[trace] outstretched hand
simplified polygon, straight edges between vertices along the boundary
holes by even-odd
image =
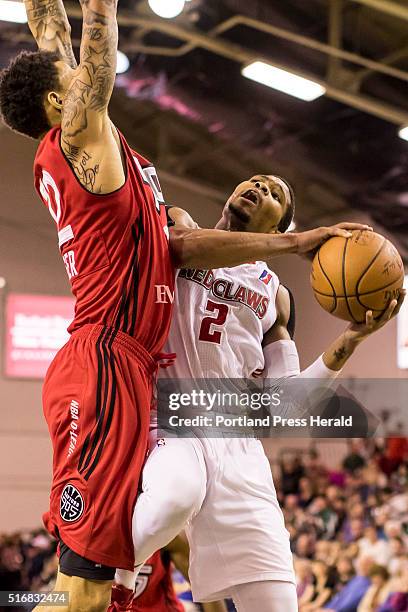
[[[308,259],[313,260],[316,253],[323,243],[333,237],[352,238],[352,231],[372,231],[372,227],[365,224],[350,222],[343,222],[332,226],[326,227],[321,227],[296,234],[297,238],[297,253],[301,256]]]
[[[383,313],[378,319],[374,319],[373,311],[369,310],[366,313],[366,318],[364,323],[357,324],[353,323],[347,328],[346,333],[347,340],[348,339],[358,343],[364,339],[380,329],[393,318],[397,315],[404,301],[406,293],[406,289],[401,289],[398,299],[392,299]]]

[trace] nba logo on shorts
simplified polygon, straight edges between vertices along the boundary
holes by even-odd
[[[259,278],[265,285],[269,284],[270,281],[273,275],[266,270],[264,270],[261,274]]]
[[[61,495],[60,504],[60,514],[63,520],[67,522],[73,522],[77,520],[82,516],[84,509],[84,501],[82,496],[76,487],[71,484],[65,486]]]

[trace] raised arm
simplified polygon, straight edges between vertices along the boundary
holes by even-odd
[[[297,351],[292,332],[294,316],[294,304],[286,287],[280,286],[277,293],[276,304],[277,318],[273,327],[264,335],[263,348],[265,360],[265,377],[271,378],[298,377],[302,378],[329,379],[334,377],[339,373],[361,342],[383,327],[388,322],[398,314],[404,300],[406,292],[402,289],[398,300],[391,300],[381,317],[375,320],[371,311],[367,311],[365,323],[357,324],[349,324],[343,333],[331,343],[324,353],[305,370],[300,371]]]
[[[68,65],[74,69],[78,66],[73,51],[71,41],[71,29],[62,0],[24,0],[30,30],[40,50],[46,50],[55,53]]]
[[[174,263],[179,268],[198,268],[205,269],[237,266],[255,260],[263,260],[293,253],[303,256],[313,252],[328,239],[334,236],[349,237],[351,229],[368,229],[365,225],[344,222],[330,227],[323,227],[301,233],[269,234],[242,232],[232,232],[215,229],[200,229],[184,210],[170,208],[169,215],[176,225],[170,228],[170,246]]]
[[[126,179],[122,161],[119,137],[112,128],[107,111],[115,80],[118,39],[118,29],[116,16],[117,0],[81,0],[83,15],[83,27],[80,54],[80,64],[71,81],[62,105],[62,128],[61,145],[79,180],[87,190],[96,193],[109,193],[121,187]]]

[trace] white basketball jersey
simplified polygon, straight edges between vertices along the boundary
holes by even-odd
[[[238,584],[262,580],[295,582],[288,534],[278,502],[269,464],[260,441],[250,437],[212,437],[208,435],[188,438],[182,441],[194,446],[196,456],[202,459],[206,493],[201,507],[185,527],[190,546],[190,578],[195,601],[212,601],[231,596],[231,589]],[[264,335],[276,322],[276,296],[279,285],[278,277],[262,261],[236,267],[213,270],[180,270],[177,281],[174,312],[166,352],[176,354],[175,362],[166,368],[160,368],[160,377],[185,379],[216,378],[248,378],[259,375],[264,366],[262,343]]]
[[[170,332],[165,351],[176,354],[175,362],[171,366],[160,371],[160,377],[183,378],[248,378],[259,373],[264,367],[264,358],[262,348],[263,335],[274,325],[276,318],[276,296],[279,285],[278,277],[268,267],[264,262],[255,262],[235,267],[212,270],[190,269],[180,270],[177,278],[174,309]]]

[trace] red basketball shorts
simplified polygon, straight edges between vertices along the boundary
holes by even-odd
[[[125,334],[103,326],[87,325],[72,335],[69,341],[58,353],[47,372],[43,390],[43,407],[53,446],[53,479],[50,500],[50,510],[44,516],[44,523],[51,534],[62,541],[76,553],[96,563],[131,570],[134,566],[134,551],[132,541],[132,515],[138,491],[139,481],[147,450],[153,379],[156,363],[140,344]]]

